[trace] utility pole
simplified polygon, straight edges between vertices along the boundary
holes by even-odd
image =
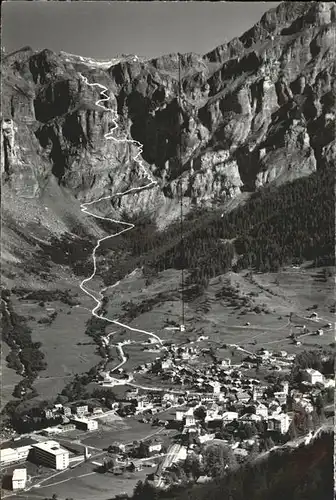
[[[181,258],[182,262],[181,277],[181,304],[182,308],[181,315],[181,331],[185,331],[185,315],[184,292],[184,250],[183,227],[183,194],[182,171],[182,139],[181,128],[179,130],[179,152],[178,157],[181,175],[180,173],[180,221],[181,243]],[[181,55],[182,54],[178,53],[178,101],[180,110],[182,110],[182,99],[181,76]],[[180,127],[180,121],[178,126]]]

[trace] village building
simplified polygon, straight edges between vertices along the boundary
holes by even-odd
[[[125,399],[128,401],[130,401],[134,399],[137,399],[138,395],[138,391],[139,392],[137,388],[134,388],[136,389],[126,391],[125,395]]]
[[[109,451],[111,451],[111,453],[125,453],[126,449],[126,445],[122,443],[115,442],[109,447]]]
[[[245,413],[247,414],[243,414],[240,418],[239,416],[239,421],[248,423],[255,422],[259,422],[264,418],[260,415],[259,415],[252,413]]]
[[[256,415],[258,415],[264,419],[267,419],[268,417],[268,410],[267,406],[261,403],[260,403],[256,405],[255,406],[255,411]]]
[[[145,399],[141,400],[139,400],[136,407],[135,414],[141,413],[147,410],[153,409],[153,405],[149,400]]]
[[[268,405],[269,415],[275,415],[281,413],[281,407],[278,401],[274,400],[273,400],[269,402],[268,401]]]
[[[23,468],[19,468],[21,469],[14,469],[12,476],[12,490],[15,491],[26,488],[27,476],[27,469]]]
[[[150,443],[146,443],[146,444],[148,451],[149,454],[159,453],[162,449],[162,443],[160,442],[148,442]]]
[[[208,433],[204,434],[200,434],[198,438],[201,444],[203,444],[205,442],[211,441],[215,438],[215,434],[211,434]]]
[[[33,443],[34,444],[38,442],[34,439],[28,438],[22,438],[17,440],[13,440],[2,444],[0,451],[0,464],[3,465],[27,460],[32,448]]]
[[[69,467],[69,451],[63,448],[61,448],[58,442],[50,440],[42,443],[37,443],[33,445],[34,456],[35,460],[44,465],[53,468],[57,470],[63,470]]]
[[[287,381],[283,381],[282,383],[281,381],[282,392],[283,392],[287,395],[288,395],[289,389],[289,382]]]
[[[70,416],[72,414],[71,407],[67,406],[63,406],[62,411],[65,416]]]
[[[78,406],[74,405],[73,407],[74,413],[75,413],[79,416],[84,415],[89,413],[88,406],[89,405],[82,405]]]
[[[103,413],[103,409],[101,407],[97,406],[91,406],[90,405],[89,410],[92,415],[101,415]]]
[[[251,396],[246,392],[240,391],[236,393],[236,398],[239,403],[247,403],[251,398]]]
[[[247,457],[249,453],[246,449],[237,447],[233,451],[234,455],[243,459]]]
[[[231,365],[231,359],[229,358],[224,358],[221,362],[221,367],[222,369],[226,369],[230,367]]]
[[[93,431],[98,429],[98,423],[96,420],[83,417],[79,418],[77,417],[73,417],[75,418],[71,418],[71,422],[77,427],[75,428],[86,431]]]
[[[255,402],[256,401],[263,398],[264,392],[263,388],[257,387],[254,386],[253,390],[252,391],[252,398]]]
[[[76,426],[73,424],[65,424],[67,425],[62,425],[50,427],[43,429],[42,434],[48,436],[65,433],[66,432],[72,431],[76,429]]]
[[[228,423],[238,419],[238,412],[230,411],[225,411],[222,415],[222,419],[223,423]]]
[[[162,360],[161,363],[161,368],[162,370],[166,370],[172,367],[173,366],[173,362],[172,359],[165,359],[167,360]]]
[[[187,413],[185,417],[185,426],[188,427],[192,427],[196,425],[196,421],[194,416],[193,414],[189,414]]]
[[[287,394],[285,392],[279,391],[277,392],[275,392],[274,395],[275,400],[279,402],[280,405],[282,405],[286,403],[287,399]]]
[[[210,381],[208,384],[208,385],[212,390],[214,395],[215,394],[220,394],[221,390],[221,383],[217,381]]]
[[[46,419],[52,419],[54,416],[53,411],[50,409],[45,409],[44,412],[43,412]]]
[[[188,408],[185,407],[177,409],[175,415],[176,415],[175,418],[176,421],[180,421],[182,422],[188,410]]]
[[[309,382],[310,384],[315,385],[316,383],[320,383],[323,384],[323,375],[317,370],[311,368],[307,368],[309,369],[304,370],[302,374],[304,379],[305,380]]]
[[[270,431],[277,431],[281,433],[282,434],[286,434],[289,428],[291,420],[288,414],[282,413],[279,414],[275,416],[273,416],[268,420],[267,425],[267,430]]]

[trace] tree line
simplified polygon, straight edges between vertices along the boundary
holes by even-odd
[[[168,491],[160,491],[151,483],[147,481],[138,483],[135,488],[132,500],[183,500],[187,498],[191,500],[220,500],[224,498],[230,500],[267,500],[271,498],[275,500],[286,498],[288,500],[328,500],[333,497],[333,433],[324,433],[308,445],[301,445],[292,451],[286,450],[272,452],[263,460],[254,460],[246,463],[242,466],[230,469],[222,476],[205,485],[183,485],[171,487]],[[199,474],[199,464],[188,464],[188,468]]]
[[[6,359],[8,366],[13,369],[20,375],[24,377],[15,387],[13,393],[13,397],[21,399],[28,399],[37,396],[36,389],[32,386],[39,372],[46,369],[47,365],[44,354],[40,349],[42,345],[41,342],[32,342],[31,330],[27,325],[27,319],[19,315],[14,311],[10,298],[10,294],[9,290],[2,290],[2,325],[3,339],[11,350]]]
[[[334,206],[335,196],[333,188],[334,182],[334,173],[329,166],[314,173],[307,177],[298,179],[278,187],[269,186],[258,189],[245,204],[223,215],[217,210],[196,211],[188,215],[183,225],[183,239],[181,239],[181,229],[180,222],[175,222],[164,230],[158,230],[154,222],[145,214],[126,220],[135,224],[134,229],[104,243],[102,250],[107,256],[112,255],[118,265],[114,265],[104,273],[105,282],[113,281],[121,271],[125,274],[138,266],[145,266],[150,276],[169,268],[181,269],[185,268],[190,271],[189,284],[199,284],[201,291],[211,278],[224,273],[231,269],[238,271],[242,269],[251,268],[264,272],[277,271],[281,266],[313,259],[315,265],[334,265],[334,231],[335,219]]]

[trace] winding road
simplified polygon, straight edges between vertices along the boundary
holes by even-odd
[[[93,316],[131,331],[141,333],[149,336],[155,338],[160,345],[164,348],[161,338],[152,332],[131,327],[116,320],[109,319],[98,313],[102,305],[103,294],[109,287],[105,287],[99,292],[97,297],[96,293],[86,286],[95,276],[97,271],[97,259],[96,254],[102,242],[120,235],[134,228],[134,224],[98,215],[90,211],[89,207],[101,201],[111,199],[118,196],[124,196],[128,194],[139,192],[152,187],[158,184],[151,174],[145,168],[139,157],[143,150],[142,144],[134,140],[125,138],[119,139],[115,138],[113,134],[118,127],[116,120],[116,113],[111,109],[107,109],[102,103],[107,102],[112,98],[107,94],[108,88],[100,83],[89,83],[87,78],[81,75],[82,78],[87,85],[91,87],[97,87],[101,89],[100,94],[101,98],[97,100],[95,104],[101,108],[106,112],[112,113],[113,128],[104,136],[106,140],[112,140],[117,143],[128,143],[136,145],[138,149],[134,159],[143,171],[150,182],[144,186],[131,188],[123,192],[118,192],[111,195],[102,197],[96,200],[86,203],[81,204],[81,211],[98,219],[125,226],[125,228],[118,232],[104,237],[98,240],[92,252],[93,267],[93,271],[91,275],[80,283],[80,287],[83,292],[94,300],[96,304],[90,312]],[[121,366],[127,361],[124,357],[121,363],[115,369]],[[117,287],[121,281],[117,281],[112,287]]]

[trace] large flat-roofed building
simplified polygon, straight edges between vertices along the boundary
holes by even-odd
[[[77,417],[71,419],[71,422],[76,425],[77,428],[82,430],[89,431],[97,430],[98,428],[98,423],[96,420],[83,417],[79,418]]]
[[[37,443],[37,441],[30,438],[20,438],[6,442],[1,444],[0,455],[0,464],[4,465],[16,462],[27,460],[29,454],[33,444]]]
[[[24,467],[20,469],[14,469],[12,476],[12,487],[13,491],[23,489],[26,487],[27,475],[27,471]]]
[[[34,458],[40,463],[49,467],[53,468],[57,470],[62,470],[68,468],[69,464],[69,451],[65,449],[60,447],[59,443],[51,440],[33,445],[34,454]]]

